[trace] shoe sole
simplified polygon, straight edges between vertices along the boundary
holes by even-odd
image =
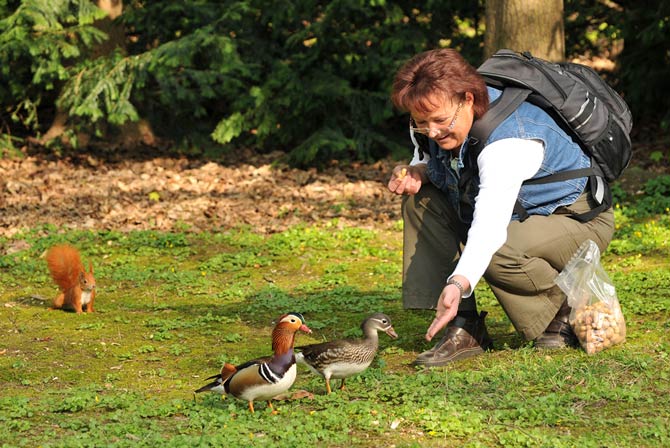
[[[558,338],[551,338],[546,342],[539,341],[535,341],[534,347],[538,349],[553,349],[574,348],[579,347],[579,341],[576,336],[573,337],[565,336]]]
[[[568,345],[564,343],[544,344],[537,344],[537,343],[533,346],[537,349],[540,349],[551,350],[567,348],[569,346]]]
[[[563,342],[561,343],[545,344],[541,344],[535,343],[534,347],[537,349],[553,350],[558,349],[571,348],[575,348],[579,346],[578,342],[575,343],[571,342],[569,343]]]
[[[459,351],[455,353],[451,356],[446,358],[440,358],[439,360],[429,359],[425,361],[420,359],[416,359],[412,364],[416,366],[429,367],[437,367],[444,366],[452,362],[476,356],[484,353],[484,349],[480,347],[472,347],[474,348],[464,349]]]

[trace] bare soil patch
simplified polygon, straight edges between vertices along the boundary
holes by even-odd
[[[394,162],[384,161],[369,165],[339,166],[335,163],[324,171],[295,169],[276,163],[280,154],[261,156],[247,154],[238,161],[225,163],[162,156],[136,157],[114,160],[86,156],[57,159],[52,156],[36,155],[14,160],[0,160],[0,235],[10,236],[22,230],[44,224],[71,229],[109,230],[216,231],[247,225],[262,233],[278,232],[300,223],[309,225],[335,219],[342,225],[383,226],[391,224],[400,218],[400,198],[390,193],[385,186]]]

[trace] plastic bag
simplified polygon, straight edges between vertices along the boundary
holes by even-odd
[[[626,327],[614,286],[600,263],[600,252],[595,242],[587,240],[580,247],[556,279],[555,282],[568,297],[568,305],[572,308],[569,321],[583,349],[589,354],[593,354],[625,341]]]

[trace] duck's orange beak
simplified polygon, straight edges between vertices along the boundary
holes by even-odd
[[[308,333],[312,333],[312,330],[304,324],[302,324],[299,329],[301,331]]]

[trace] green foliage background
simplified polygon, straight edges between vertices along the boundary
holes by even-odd
[[[178,150],[224,154],[242,146],[259,152],[284,151],[294,166],[317,166],[332,159],[372,161],[404,149],[404,118],[394,111],[387,97],[396,67],[418,51],[443,46],[457,47],[474,65],[482,61],[484,1],[428,1],[424,2],[373,0],[298,1],[281,3],[265,0],[227,1],[127,0],[120,20],[125,31],[124,48],[97,58],[96,50],[107,37],[95,24],[103,16],[90,0],[0,0],[0,131],[4,147],[19,146],[25,137],[46,132],[58,107],[68,112],[73,130],[70,141],[76,145],[75,131],[84,131],[103,140],[118,131],[118,125],[145,117],[157,133],[177,143]],[[652,116],[667,124],[670,98],[656,96],[670,73],[667,48],[670,7],[660,0],[640,4],[631,2],[593,2],[565,0],[568,57],[592,53],[620,38],[626,43],[620,59],[622,69],[611,80],[630,102],[638,122]]]

